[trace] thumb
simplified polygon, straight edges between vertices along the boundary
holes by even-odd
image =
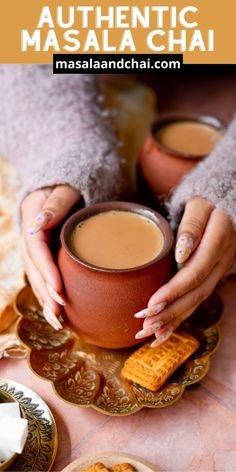
[[[184,263],[188,259],[190,255],[200,242],[210,215],[213,209],[212,204],[208,201],[204,199],[200,198],[195,198],[186,203],[185,209],[180,225],[178,229],[177,237],[177,241],[175,249],[175,258],[177,263]]]
[[[43,229],[48,229],[53,227],[57,225],[64,218],[75,203],[79,200],[80,196],[80,192],[73,188],[67,185],[60,185],[53,190],[48,198],[45,202],[40,212],[35,217],[30,226],[29,231],[30,234],[34,234]]]

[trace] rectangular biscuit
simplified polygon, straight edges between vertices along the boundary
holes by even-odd
[[[136,383],[152,391],[155,391],[160,388],[179,366],[195,351],[196,351],[200,344],[199,341],[189,334],[184,332],[174,332],[168,340],[156,347],[152,348],[150,347],[151,341],[142,346],[127,359],[121,372],[123,377]]]

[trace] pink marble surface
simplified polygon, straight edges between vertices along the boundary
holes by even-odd
[[[161,471],[176,472],[207,472],[218,471],[231,472],[236,471],[236,298],[236,277],[232,277],[219,288],[225,304],[225,314],[221,323],[222,335],[222,343],[217,352],[213,355],[210,371],[206,378],[202,381],[200,386],[186,390],[182,399],[167,409],[155,410],[145,409],[131,416],[122,418],[108,417],[90,409],[82,409],[69,405],[56,397],[49,382],[40,379],[31,372],[25,361],[0,360],[0,375],[23,383],[37,392],[47,403],[52,410],[57,424],[59,436],[59,450],[52,470],[60,471],[69,463],[77,458],[92,452],[96,453],[106,451],[125,452],[138,455],[156,464]]]

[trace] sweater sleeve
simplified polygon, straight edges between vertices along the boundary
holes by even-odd
[[[1,105],[0,128],[0,151],[17,167],[22,179],[23,187],[19,197],[21,201],[29,193],[39,188],[61,184],[68,184],[81,192],[86,204],[116,198],[119,192],[121,176],[116,140],[111,129],[107,115],[107,110],[102,110],[100,104],[101,95],[94,75],[53,75],[51,66],[45,65],[0,65],[0,97]]]
[[[168,205],[171,223],[174,228],[179,224],[186,202],[195,197],[201,197],[207,199],[216,207],[229,216],[236,231],[236,116],[229,126],[225,134],[221,139],[211,154],[198,164],[192,172],[186,176],[175,190]]]

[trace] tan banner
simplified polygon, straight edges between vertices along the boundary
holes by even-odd
[[[0,10],[0,53],[1,63],[51,63],[53,53],[94,53],[129,54],[133,53],[148,54],[159,53],[163,54],[183,53],[184,64],[209,64],[213,63],[224,64],[236,64],[236,30],[235,26],[236,10],[236,0],[226,0],[222,2],[214,0],[162,0],[155,2],[146,0],[97,0],[82,0],[78,1],[60,0],[23,0],[19,1],[11,0],[6,1],[2,0]]]

